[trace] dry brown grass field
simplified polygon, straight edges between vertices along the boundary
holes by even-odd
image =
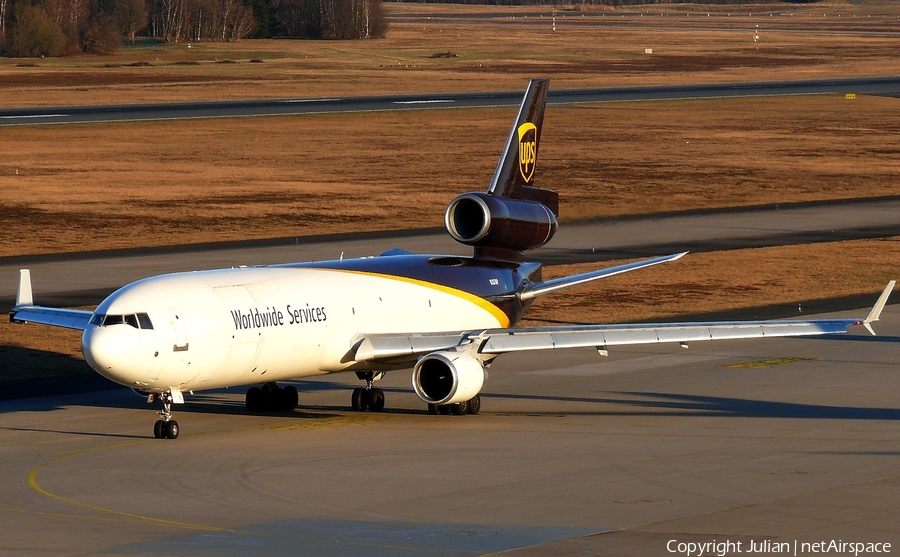
[[[443,207],[456,193],[485,189],[515,109],[443,110],[287,117],[0,128],[0,256],[390,229],[442,226]],[[900,101],[890,98],[818,96],[561,106],[549,107],[536,179],[562,193],[561,219],[566,219],[896,194],[900,169]]]
[[[28,60],[0,58],[0,106],[92,104],[251,98],[286,98],[408,92],[516,90],[531,76],[552,76],[556,88],[736,81],[897,74],[900,70],[900,7],[890,4],[849,5],[846,1],[813,5],[668,6],[664,17],[648,7],[605,11],[601,15],[559,9],[557,33],[550,32],[551,7],[484,7],[390,3],[387,10],[396,18],[386,38],[372,41],[247,41],[229,44],[181,44],[121,49],[115,56]],[[461,18],[486,12],[503,15],[502,19]],[[889,32],[881,35],[832,33],[841,30]],[[458,19],[424,19],[430,14],[454,14]],[[449,52],[459,57],[431,58],[436,54]],[[751,40],[759,24],[760,43]],[[699,17],[699,11],[709,12],[711,17]],[[644,48],[653,48],[653,55],[644,54]]]
[[[487,186],[514,112],[513,108],[0,128],[0,256],[373,230],[441,226],[444,204],[457,193]],[[900,35],[826,34],[850,26],[895,32],[900,8],[888,2],[865,2],[859,7],[831,1],[769,17],[764,6],[741,6],[746,15],[715,9],[701,25],[690,6],[671,7],[669,18],[616,10],[582,18],[579,12],[559,13],[559,33],[553,34],[532,7],[508,9],[515,19],[499,21],[415,19],[422,14],[494,12],[499,8],[390,4],[396,18],[386,39],[371,42],[261,41],[124,49],[114,56],[35,60],[0,59],[0,106],[54,105],[479,90],[522,90],[529,77],[550,76],[552,88],[883,75],[900,73]],[[874,97],[812,96],[554,106],[547,111],[537,180],[562,192],[561,221],[593,217],[898,194],[900,171],[900,100]],[[873,292],[897,274],[898,241],[890,239],[695,255],[640,274],[617,277],[534,306],[532,323],[631,321]],[[4,368],[17,347],[29,347],[28,360],[0,378],[81,372],[78,332],[0,324],[0,359]],[[763,36],[757,48],[750,38],[757,23]],[[548,268],[548,277],[582,269]],[[430,58],[444,51],[459,57]]]
[[[666,320],[683,315],[787,304],[798,307],[796,318],[803,318],[802,303],[877,291],[900,274],[900,238],[877,239],[691,254],[675,262],[647,270],[615,276],[556,297],[539,299],[533,306],[526,321],[529,325],[564,322],[601,323]],[[545,270],[545,279],[592,270],[597,264],[580,264],[550,267]]]

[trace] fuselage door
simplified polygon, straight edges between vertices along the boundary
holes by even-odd
[[[169,308],[170,318],[170,322],[174,325],[175,337],[175,341],[173,347],[173,352],[178,352],[187,351],[189,348],[185,325],[180,310],[177,308]]]

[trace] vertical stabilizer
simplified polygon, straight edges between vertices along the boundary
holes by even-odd
[[[488,190],[488,195],[539,202],[547,207],[558,216],[558,195],[554,191],[534,187],[534,175],[549,84],[549,79],[534,79],[530,82],[502,153]]]
[[[458,242],[473,246],[475,258],[517,262],[523,260],[524,251],[542,246],[551,240],[557,229],[558,195],[555,191],[534,187],[535,169],[549,82],[546,78],[530,81],[487,192],[467,192],[451,200],[445,212],[445,225],[451,236]]]

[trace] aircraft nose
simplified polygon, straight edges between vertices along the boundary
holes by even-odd
[[[126,386],[132,386],[140,379],[135,376],[136,366],[136,356],[139,350],[140,339],[138,337],[139,331],[127,325],[118,325],[109,327],[103,327],[89,326],[85,331],[82,338],[82,351],[86,361],[93,369],[103,376],[113,381]]]

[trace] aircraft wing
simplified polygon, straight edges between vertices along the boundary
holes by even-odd
[[[363,336],[356,344],[355,361],[372,361],[408,357],[413,360],[420,355],[442,350],[472,351],[482,355],[498,355],[508,352],[564,348],[593,347],[605,355],[608,346],[678,342],[685,348],[689,342],[735,339],[802,336],[847,333],[851,326],[863,326],[874,335],[871,323],[878,319],[896,282],[891,280],[866,318],[844,319],[780,320],[700,322],[635,324],[583,325],[498,329],[452,333]]]
[[[36,323],[67,328],[73,329],[84,330],[87,326],[92,316],[92,312],[88,311],[52,308],[37,306],[26,306],[24,307],[18,307],[10,312],[10,321],[14,323]]]
[[[93,313],[89,311],[43,307],[33,305],[33,297],[30,273],[26,268],[20,272],[20,279],[17,294],[16,304],[10,313],[10,322],[17,323],[36,323],[73,329],[84,330],[89,323]]]

